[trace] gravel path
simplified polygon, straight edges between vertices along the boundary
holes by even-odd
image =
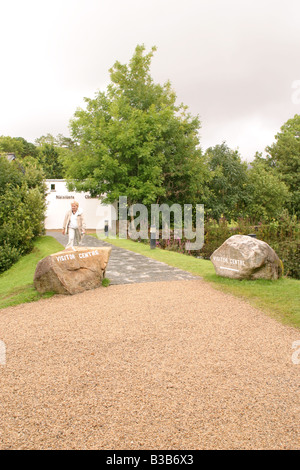
[[[241,300],[215,290],[202,279],[116,285],[96,289],[72,296],[56,296],[36,302],[0,310],[0,340],[6,344],[6,363],[0,366],[1,397],[0,406],[0,449],[154,449],[158,450],[235,449],[300,449],[299,412],[300,408],[299,389],[300,366],[292,362],[292,343],[300,338],[299,330],[283,326]]]

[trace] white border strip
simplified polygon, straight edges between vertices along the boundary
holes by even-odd
[[[222,269],[229,270],[237,272],[240,272],[238,271],[240,270],[236,269],[225,267],[220,266],[219,268]]]

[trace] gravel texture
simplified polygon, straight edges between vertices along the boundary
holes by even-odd
[[[238,298],[219,292],[200,279],[118,285],[103,287],[72,296],[57,296],[32,303],[0,310],[0,340],[6,344],[6,363],[0,366],[1,397],[0,406],[0,449],[127,449],[185,450],[211,449],[300,449],[299,413],[300,409],[299,386],[300,365],[292,363],[292,343],[300,339],[300,331],[280,324]]]

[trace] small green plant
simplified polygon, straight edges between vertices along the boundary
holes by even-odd
[[[102,282],[102,286],[104,287],[108,287],[110,284],[110,280],[107,278],[103,278]]]

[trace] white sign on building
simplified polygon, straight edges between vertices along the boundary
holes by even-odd
[[[65,180],[59,179],[47,179],[46,183],[48,191],[46,200],[47,204],[45,223],[45,228],[49,230],[62,229],[64,218],[67,211],[70,210],[72,200],[76,200],[83,211],[85,223],[87,229],[94,229],[103,230],[107,220],[109,228],[110,228],[114,219],[114,210],[112,206],[103,204],[98,198],[92,198],[88,192],[84,192],[68,191]]]

